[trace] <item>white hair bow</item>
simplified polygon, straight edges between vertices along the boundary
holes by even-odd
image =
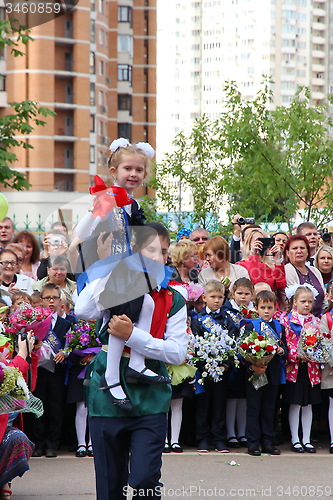
[[[316,298],[318,294],[318,292],[313,286],[313,285],[306,283],[302,284],[297,284],[289,285],[285,290],[285,292],[287,299],[291,299],[295,294],[298,288],[301,287],[305,287],[309,289],[313,294],[314,298]]]

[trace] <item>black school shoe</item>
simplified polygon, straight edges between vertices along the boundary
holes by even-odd
[[[258,445],[253,444],[248,446],[248,454],[254,456],[260,456],[261,454],[261,453],[260,449]]]
[[[262,450],[262,453],[271,454],[269,455],[274,455],[276,456],[281,454],[281,451],[272,445],[261,448],[263,449]]]

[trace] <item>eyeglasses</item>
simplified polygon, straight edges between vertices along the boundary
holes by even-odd
[[[60,300],[60,297],[44,296],[46,297],[41,297],[42,300],[51,301],[55,301]]]
[[[4,260],[6,261],[0,261],[0,264],[4,266],[4,267],[8,267],[9,265],[13,266],[13,267],[17,265],[17,261],[10,261]]]
[[[196,237],[192,239],[193,242],[197,242],[201,240],[204,241],[208,241],[209,238],[207,237]]]

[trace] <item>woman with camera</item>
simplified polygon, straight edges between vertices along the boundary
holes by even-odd
[[[285,270],[287,282],[287,286],[297,283],[298,284],[302,284],[307,283],[312,285],[317,290],[318,294],[315,299],[312,312],[315,316],[320,316],[323,309],[325,309],[327,305],[327,300],[325,297],[325,291],[323,279],[321,272],[315,267],[307,264],[308,257],[310,256],[310,247],[307,237],[299,234],[288,237],[284,251],[286,264],[285,265]]]
[[[243,259],[235,264],[240,265],[246,269],[253,284],[264,282],[269,284],[273,292],[283,290],[286,286],[286,278],[284,268],[282,261],[282,254],[280,246],[275,244],[274,240],[270,238],[259,228],[254,228],[248,235],[242,249]]]

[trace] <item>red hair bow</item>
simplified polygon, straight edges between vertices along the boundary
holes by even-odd
[[[97,196],[94,202],[93,207],[93,216],[95,217],[99,216],[103,218],[114,208],[117,206],[120,207],[133,203],[133,199],[129,198],[126,189],[117,186],[107,187],[103,180],[97,175],[94,176],[95,185],[89,188],[90,194]]]

